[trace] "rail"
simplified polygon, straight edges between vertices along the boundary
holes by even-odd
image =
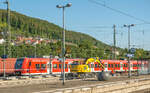
[[[105,92],[109,93],[107,92],[112,93],[127,93],[135,91],[137,91],[145,89],[150,88],[150,78],[145,78],[141,79],[134,79],[122,81],[112,82],[102,84],[98,84],[92,85],[84,86],[69,88],[59,89],[47,91],[33,92],[34,93],[107,93]]]

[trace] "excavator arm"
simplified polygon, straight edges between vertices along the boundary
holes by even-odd
[[[95,58],[91,58],[87,59],[86,64],[87,65],[90,63],[94,62],[98,62],[100,68],[101,65],[104,70],[105,67],[100,60],[100,58],[98,57]]]

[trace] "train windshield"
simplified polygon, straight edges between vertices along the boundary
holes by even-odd
[[[25,59],[17,59],[15,66],[15,69],[22,69],[23,60]]]

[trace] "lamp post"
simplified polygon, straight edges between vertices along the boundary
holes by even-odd
[[[6,2],[0,2],[0,3],[7,4],[7,31],[3,33],[4,39],[5,39],[4,48],[4,55],[2,56],[3,60],[3,67],[4,71],[3,69],[4,75],[3,73],[4,80],[6,78],[5,67],[5,59],[7,58],[6,51],[6,47],[5,49],[6,45],[5,46],[6,42],[8,46],[7,45],[8,49],[8,56],[11,57],[11,47],[9,45],[11,42],[11,38],[10,25],[10,6],[9,8],[10,5],[9,0],[4,1]],[[8,38],[7,39],[7,37],[8,37]]]
[[[6,35],[5,38],[7,45],[8,57],[11,57],[11,45],[10,47],[11,43],[11,33],[10,28],[11,30],[10,25],[10,5],[9,0],[4,1],[6,2],[0,2],[1,3],[8,5],[7,6],[7,30],[4,34]]]
[[[63,65],[60,67],[63,67],[63,86],[65,83],[65,8],[67,7],[71,7],[72,5],[73,4],[69,3],[65,5],[58,5],[55,7],[60,8],[64,9],[63,10],[63,31],[62,36],[63,34],[62,45],[62,51]]]
[[[131,25],[125,25],[123,26],[128,28],[128,54],[130,54],[130,29],[133,25],[134,27],[134,24],[129,24]],[[130,60],[130,56],[128,56],[128,76],[130,79],[131,75],[131,67]]]

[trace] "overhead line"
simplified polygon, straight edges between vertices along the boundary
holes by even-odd
[[[89,2],[94,3],[98,5],[102,6],[111,10],[115,12],[117,12],[123,15],[127,16],[136,20],[144,22],[144,23],[141,24],[150,24],[150,22],[144,20],[136,17],[124,12],[113,8],[99,2],[92,0],[88,0]]]

